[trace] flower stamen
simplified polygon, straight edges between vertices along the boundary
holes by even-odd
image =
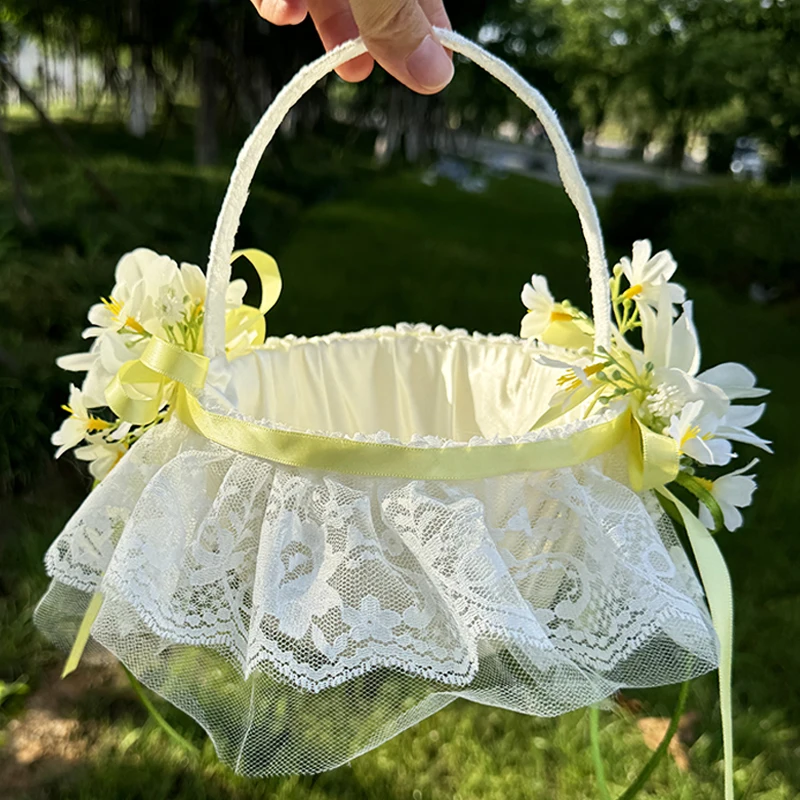
[[[129,316],[127,317],[123,327],[129,328],[135,332],[141,334],[145,334],[146,332],[142,325],[138,321],[133,318]]]
[[[112,296],[108,298],[100,298],[103,304],[113,316],[115,320],[119,321],[119,315],[121,314],[124,304]],[[122,326],[131,330],[138,334],[145,335],[146,331],[138,321],[131,317],[127,316]]]
[[[107,421],[95,417],[89,416],[86,426],[88,432],[95,432],[107,429],[113,426],[113,424]]]
[[[637,295],[642,292],[644,288],[642,284],[636,284],[632,286],[621,295],[621,298],[623,301],[632,299]]]
[[[695,425],[687,428],[680,441],[679,447],[683,452],[684,445],[689,441],[694,438],[696,438],[701,429],[700,425]]]
[[[100,298],[103,304],[116,319],[122,310],[123,303],[121,301],[117,300],[112,296],[108,298]]]
[[[557,379],[557,384],[561,386],[568,384],[570,385],[566,388],[570,391],[577,388],[582,384],[582,380],[573,369],[569,369]],[[593,376],[604,368],[605,364],[601,363],[597,363],[586,368],[582,371],[586,378]]]

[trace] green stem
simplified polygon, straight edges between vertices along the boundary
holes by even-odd
[[[128,677],[134,691],[141,702],[147,710],[153,719],[164,732],[185,750],[196,757],[200,754],[199,750],[172,727],[157,710],[150,699],[147,696],[141,684],[123,664],[122,667]]]
[[[668,750],[671,741],[677,730],[686,705],[690,689],[691,681],[686,681],[681,686],[679,698],[666,733],[660,744],[631,785],[617,800],[632,800],[641,790]]]
[[[623,336],[628,330],[629,322],[629,318],[631,311],[631,301],[623,301],[623,309],[622,324],[620,332]]]
[[[592,759],[599,793],[601,800],[611,800],[605,777],[605,771],[599,744],[599,711],[597,706],[591,706],[589,710],[590,730],[590,746]]]
[[[711,514],[714,524],[714,529],[710,533],[715,533],[721,530],[724,526],[724,516],[718,502],[711,493],[696,477],[683,472],[679,472],[674,481],[686,489],[705,505]]]

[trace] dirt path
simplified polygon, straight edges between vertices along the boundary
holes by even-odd
[[[116,663],[102,666],[84,666],[62,681],[58,671],[48,673],[38,688],[27,700],[24,714],[10,722],[4,732],[3,746],[0,750],[0,785],[4,799],[11,800],[28,796],[39,787],[67,774],[81,762],[90,757],[96,745],[100,724],[92,720],[79,720],[77,712],[80,701],[90,693],[117,696],[126,691],[129,685],[123,672]]]

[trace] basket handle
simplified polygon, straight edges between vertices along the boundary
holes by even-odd
[[[240,218],[248,196],[248,190],[262,155],[287,113],[316,82],[342,64],[366,52],[366,47],[360,38],[343,44],[306,66],[281,90],[249,136],[238,156],[215,228],[209,255],[204,340],[204,351],[211,358],[225,353],[225,295],[231,272],[230,262]],[[595,346],[609,347],[611,334],[611,314],[609,294],[609,277],[598,214],[569,142],[555,112],[542,95],[506,63],[467,38],[447,30],[436,28],[435,33],[443,45],[469,58],[514,92],[537,116],[554,148],[559,173],[566,191],[578,213],[588,252],[593,314],[595,325]]]

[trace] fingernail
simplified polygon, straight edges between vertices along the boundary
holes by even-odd
[[[431,35],[427,35],[416,49],[406,60],[406,66],[412,78],[425,88],[432,91],[441,89],[450,82],[454,74],[453,64],[447,55],[444,49]]]

